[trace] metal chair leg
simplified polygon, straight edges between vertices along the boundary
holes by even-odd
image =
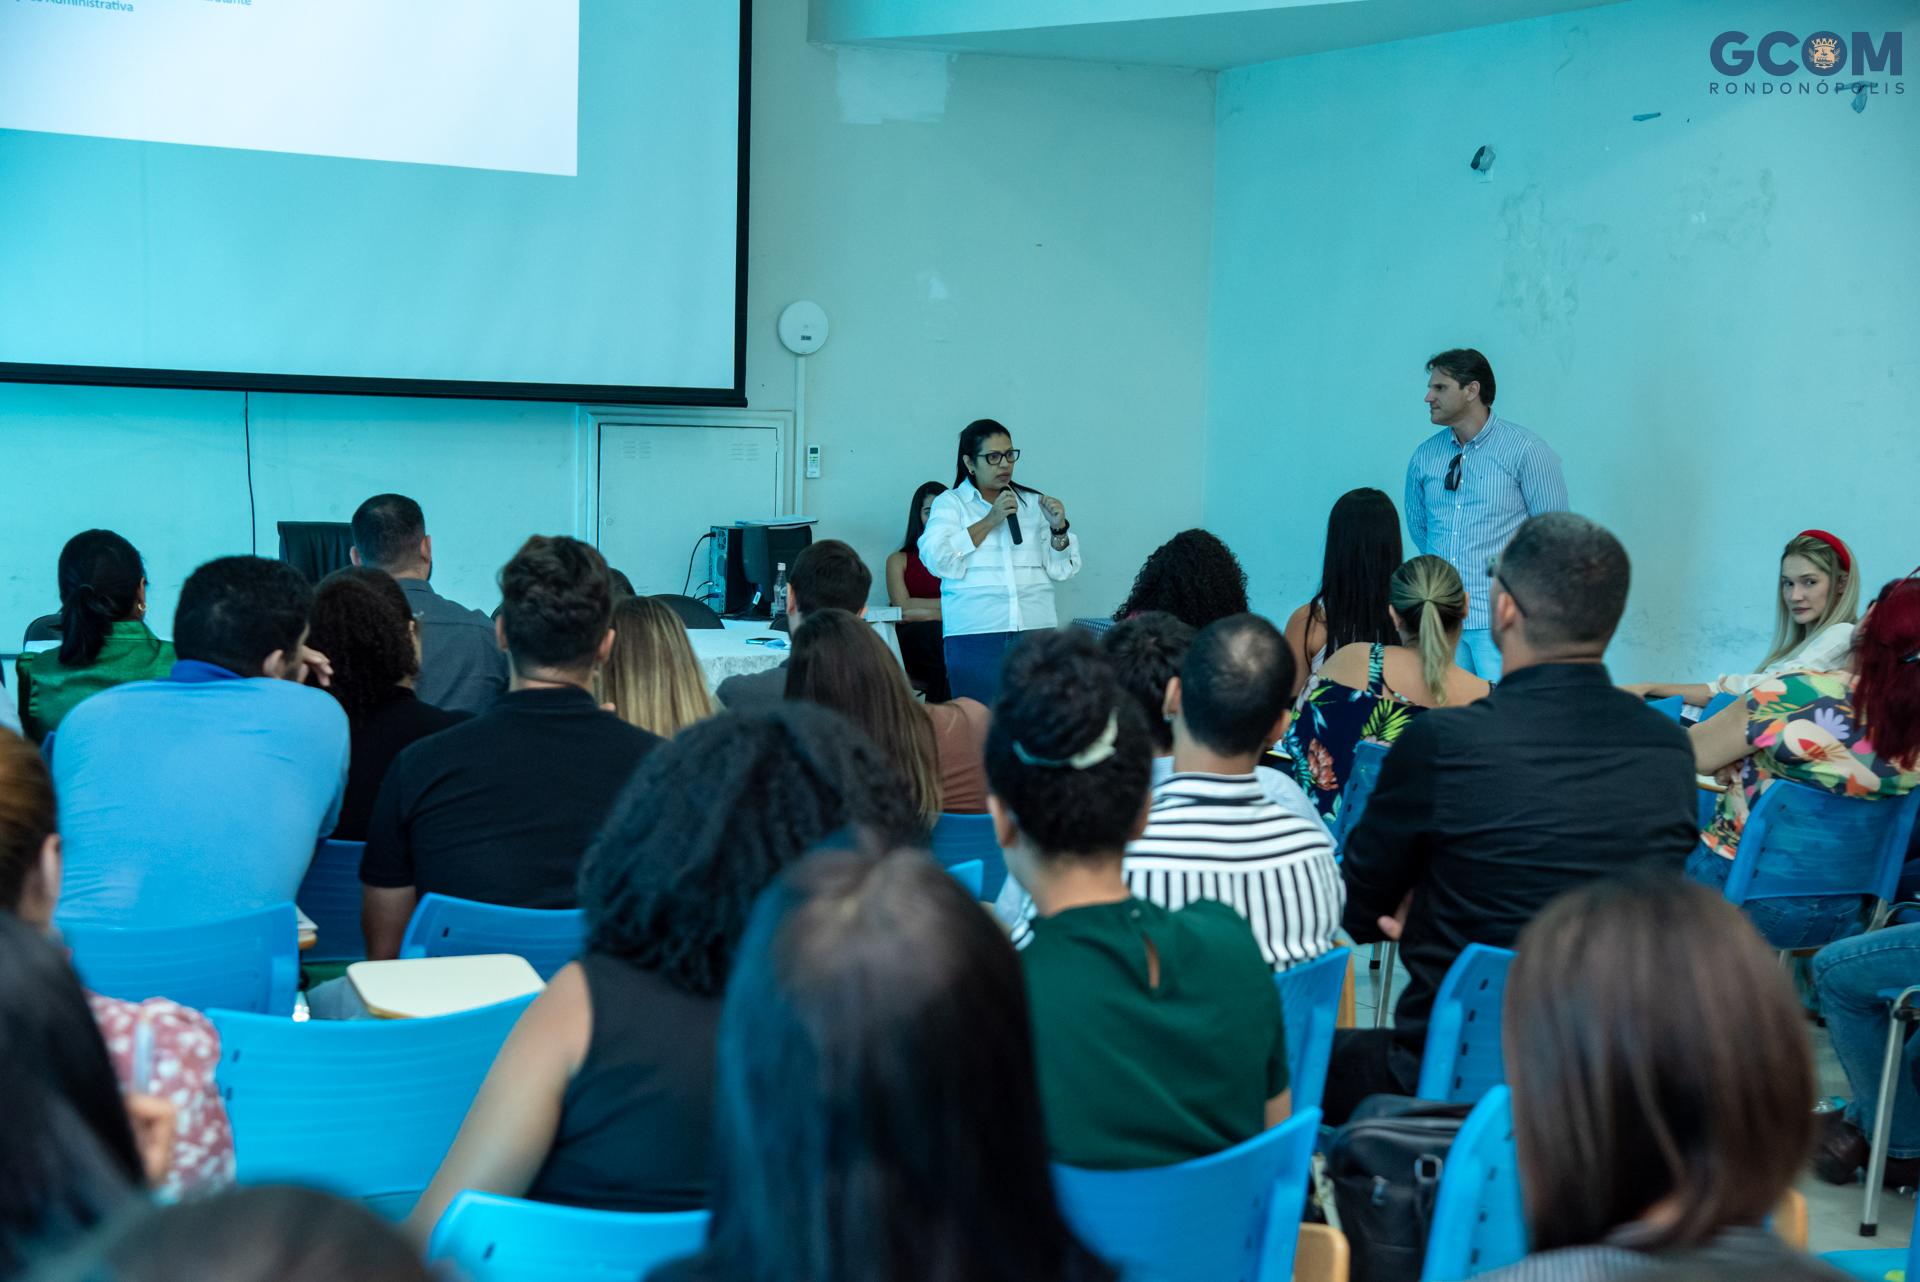
[[[1902,1050],[1901,1021],[1897,1014],[1899,1006],[1896,1001],[1893,1014],[1889,1020],[1889,1033],[1880,1081],[1868,1166],[1861,1224],[1859,1232],[1861,1236],[1877,1236],[1878,1207],[1887,1156],[1887,1148],[1890,1132],[1896,1071]]]
[[[1381,956],[1383,945],[1375,942],[1372,946],[1370,965],[1370,969],[1375,970],[1380,969],[1381,963]]]
[[[1397,942],[1388,942],[1380,946],[1383,952],[1382,962],[1381,983],[1377,1001],[1374,1027],[1378,1029],[1387,1027],[1387,1020],[1391,1007],[1394,968],[1397,960]]]

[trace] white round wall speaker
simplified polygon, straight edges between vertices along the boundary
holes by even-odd
[[[791,304],[782,313],[778,322],[778,331],[781,341],[789,350],[798,355],[815,353],[824,343],[828,335],[828,322],[826,314],[816,303],[802,301]]]

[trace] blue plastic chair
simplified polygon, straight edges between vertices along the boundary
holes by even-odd
[[[665,1262],[697,1253],[704,1244],[710,1215],[706,1210],[655,1213],[617,1212],[543,1203],[466,1189],[454,1198],[435,1226],[425,1252],[428,1263],[450,1262],[467,1282],[571,1282],[578,1279],[640,1279]]]
[[[1510,950],[1474,943],[1463,950],[1449,968],[1438,991],[1431,1014],[1416,1094],[1423,1099],[1462,1103],[1478,1102],[1493,1086],[1505,1084],[1501,1042],[1502,1003],[1507,972],[1515,954]]]
[[[298,1183],[368,1200],[381,1213],[397,1219],[410,1209],[437,1170],[503,1041],[533,996],[465,1012],[420,1020],[295,1021],[222,1010],[208,1012],[222,1039],[216,1080],[233,1129],[237,1179],[242,1184]]]
[[[970,860],[963,863],[949,865],[945,870],[963,885],[975,900],[981,899],[984,866],[981,860]]]
[[[358,874],[365,843],[321,840],[296,895],[295,903],[317,926],[317,943],[302,956],[308,962],[356,961],[366,958],[366,946],[361,923],[362,886]]]
[[[1671,696],[1666,698],[1648,701],[1647,705],[1675,722],[1681,722],[1684,700],[1679,696]]]
[[[990,902],[996,899],[1007,875],[1003,856],[995,836],[991,816],[943,813],[932,829],[930,845],[932,854],[944,867],[977,859],[984,865],[979,897]]]
[[[1713,696],[1703,710],[1700,720],[1709,720],[1735,701],[1735,696],[1723,693]]]
[[[1297,965],[1273,976],[1280,994],[1286,1036],[1293,1107],[1295,1111],[1321,1106],[1329,1066],[1334,1032],[1351,949],[1342,945],[1311,961]]]
[[[1852,1277],[1872,1282],[1883,1282],[1894,1270],[1904,1270],[1904,1276],[1912,1282],[1920,1282],[1920,1212],[1917,1212],[1908,1248],[1874,1248],[1831,1251],[1820,1255],[1821,1261]]]
[[[1341,804],[1330,831],[1337,856],[1343,854],[1345,837],[1360,822],[1388,751],[1388,745],[1362,741],[1355,745],[1352,764],[1343,788]]]
[[[1432,1217],[1421,1282],[1456,1282],[1517,1262],[1527,1254],[1528,1238],[1523,1212],[1508,1088],[1501,1084],[1488,1089],[1463,1124],[1445,1160]]]
[[[1285,1282],[1291,1275],[1320,1109],[1297,1110],[1286,1122],[1220,1153],[1168,1166],[1122,1171],[1090,1170],[1054,1165],[1054,1182],[1064,1216],[1084,1243],[1097,1255],[1117,1267],[1127,1282]]]
[[[49,732],[41,742],[39,751],[45,765],[50,769],[53,763],[54,743],[57,732]]]
[[[584,919],[580,909],[558,910],[525,909],[466,900],[431,892],[421,899],[410,918],[399,952],[400,959],[504,953],[525,958],[543,981],[547,980],[584,950]]]
[[[1748,816],[1724,890],[1725,898],[1738,906],[1755,899],[1808,896],[1873,895],[1886,904],[1893,900],[1920,804],[1920,789],[1896,799],[1874,800],[1847,797],[1787,781],[1777,781],[1763,792]],[[1798,940],[1785,945],[1769,939],[1775,948],[1810,946]]]
[[[250,913],[189,926],[144,928],[61,921],[59,927],[86,988],[102,995],[134,1002],[160,996],[202,1011],[217,1007],[285,1018],[293,1013],[299,973],[296,912],[293,903],[281,903]]]

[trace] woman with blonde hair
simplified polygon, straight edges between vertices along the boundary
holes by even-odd
[[[1457,571],[1444,558],[1424,554],[1403,563],[1389,578],[1389,615],[1402,640],[1399,645],[1361,642],[1345,645],[1327,659],[1311,682],[1278,753],[1292,758],[1295,779],[1330,823],[1335,816],[1358,742],[1393,743],[1413,717],[1428,708],[1464,704],[1487,695],[1490,683],[1458,667],[1453,660],[1468,611],[1468,597]]]
[[[666,738],[718,711],[702,670],[694,654],[683,622],[669,607],[650,597],[630,596],[618,600],[611,615],[616,640],[603,670],[602,698],[611,703],[617,715],[630,724]]]
[[[1856,560],[1843,540],[1823,530],[1808,529],[1789,539],[1781,556],[1776,605],[1776,625],[1772,645],[1758,667],[1751,673],[1725,674],[1705,683],[1635,683],[1621,688],[1650,700],[1680,696],[1689,706],[1704,707],[1719,693],[1740,697],[1787,671],[1832,672],[1845,668],[1859,614],[1859,575]]]

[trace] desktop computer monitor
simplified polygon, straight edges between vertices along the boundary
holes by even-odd
[[[748,525],[738,528],[742,543],[742,568],[746,579],[758,587],[759,601],[749,612],[753,618],[784,617],[785,603],[772,601],[772,592],[780,565],[785,564],[790,574],[799,552],[811,544],[811,527],[807,525],[776,526]]]

